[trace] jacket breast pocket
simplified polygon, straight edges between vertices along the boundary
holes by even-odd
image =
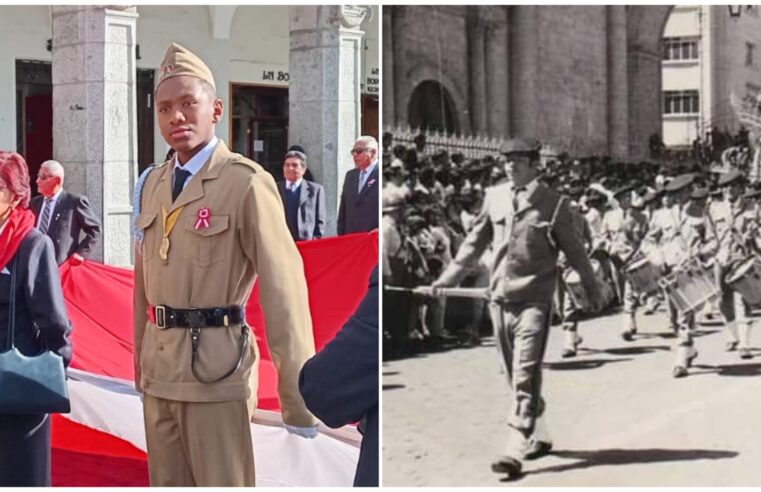
[[[187,251],[190,258],[197,265],[203,267],[207,267],[211,265],[226,260],[227,244],[230,234],[226,233],[229,228],[229,216],[214,215],[211,219],[209,227],[203,228],[195,228],[197,219],[194,216],[187,219],[185,226],[186,231],[190,232],[192,243],[188,246]]]
[[[526,232],[526,246],[530,252],[536,252],[546,250],[548,245],[555,247],[555,243],[554,239],[550,234],[550,223],[546,221],[529,222]]]
[[[493,244],[499,244],[506,238],[509,233],[508,226],[509,226],[507,214],[501,211],[495,213],[491,213],[489,218],[492,224],[493,232]]]
[[[141,247],[141,252],[144,260],[148,260],[152,258],[159,246],[159,243],[157,237],[161,234],[160,227],[157,226],[158,222],[156,219],[157,215],[154,213],[141,213],[136,220],[136,228],[143,232],[143,241]]]

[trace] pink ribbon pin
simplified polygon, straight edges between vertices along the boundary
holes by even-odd
[[[211,212],[209,208],[204,207],[198,210],[197,219],[194,227],[197,230],[210,228]]]

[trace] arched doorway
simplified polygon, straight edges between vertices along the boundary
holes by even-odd
[[[442,84],[433,80],[424,80],[413,90],[408,107],[408,123],[413,128],[444,132],[450,134],[459,132],[459,125],[456,118],[456,110],[450,93]]]

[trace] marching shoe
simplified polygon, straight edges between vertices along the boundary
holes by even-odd
[[[533,460],[549,455],[552,449],[552,443],[535,439],[531,439],[528,443],[524,452],[524,459],[529,460]]]
[[[508,479],[514,479],[519,477],[521,473],[522,467],[521,463],[516,459],[509,456],[502,456],[491,464],[491,468],[494,473],[504,473],[508,475]]]
[[[566,358],[575,357],[577,354],[577,350],[583,341],[583,337],[578,336],[574,331],[572,340],[566,340],[567,346],[562,350],[561,355],[562,358]]]
[[[678,366],[674,366],[673,371],[672,373],[674,378],[681,378],[685,377],[689,374],[688,373],[687,369],[683,366],[677,365]]]
[[[734,351],[737,349],[738,345],[738,341],[727,341],[725,345],[725,351],[730,352]]]
[[[741,359],[751,359],[753,358],[753,354],[751,352],[749,348],[740,348],[739,351],[739,355]]]
[[[634,340],[634,334],[635,332],[629,330],[621,332],[621,335],[624,341],[630,342]]]

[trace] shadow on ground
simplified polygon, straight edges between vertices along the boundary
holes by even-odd
[[[620,358],[616,359],[585,359],[551,362],[543,362],[543,368],[551,370],[579,370],[599,368],[606,364],[617,363],[632,360],[632,358]]]
[[[714,366],[712,365],[697,364],[692,367],[700,370],[700,372],[694,374],[716,374],[720,376],[756,376],[761,375],[761,362],[757,363],[743,363],[719,365]]]
[[[555,473],[586,469],[601,466],[639,464],[707,460],[730,459],[739,455],[736,451],[730,451],[695,449],[666,449],[650,448],[648,449],[613,449],[591,450],[561,450],[552,452],[552,456],[574,460],[574,462],[559,464],[533,470],[526,471],[522,476],[536,475],[548,473]],[[596,484],[610,486],[621,485],[615,483],[609,484]],[[510,481],[506,478],[499,481]]]

